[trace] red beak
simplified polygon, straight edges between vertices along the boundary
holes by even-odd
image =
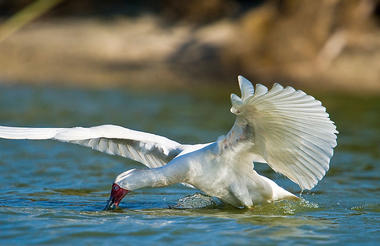
[[[117,208],[118,207],[120,202],[126,195],[129,191],[120,187],[120,186],[115,183],[112,186],[110,197],[104,210],[108,210],[110,209]]]

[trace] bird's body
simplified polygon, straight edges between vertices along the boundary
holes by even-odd
[[[238,161],[229,160],[219,153],[218,143],[216,142],[211,144],[207,144],[202,148],[185,154],[181,154],[165,165],[161,167],[152,169],[133,169],[121,174],[114,181],[126,190],[135,190],[147,187],[161,187],[179,183],[189,184],[211,196],[217,197],[230,204],[237,207],[250,207],[255,204],[259,203],[275,201],[275,200],[296,198],[296,196],[281,188],[276,183],[253,170],[251,165],[247,165],[247,162],[242,161],[243,165],[236,165]]]
[[[230,204],[237,207],[250,207],[254,204],[265,202],[270,202],[276,200],[295,197],[294,195],[286,191],[280,187],[271,180],[265,177],[260,175],[254,170],[250,161],[243,158],[233,159],[228,158],[228,152],[233,151],[232,149],[224,148],[219,146],[223,144],[224,139],[218,139],[219,142],[213,143],[197,151],[185,155],[181,158],[173,160],[173,169],[177,170],[177,166],[185,166],[188,174],[183,182],[188,183],[203,191],[207,194],[211,196],[217,197]]]
[[[160,187],[178,183],[182,183],[199,189],[211,196],[218,197],[223,201],[237,207],[250,207],[254,204],[284,199],[296,198],[296,196],[280,187],[273,181],[257,173],[253,168],[253,162],[264,162],[296,183],[303,189],[311,189],[322,179],[329,167],[329,162],[336,144],[336,128],[319,101],[301,91],[297,91],[290,87],[284,88],[276,83],[270,91],[262,85],[256,85],[256,90],[249,81],[239,75],[239,83],[242,93],[242,98],[231,94],[232,105],[231,112],[236,115],[236,121],[227,135],[219,137],[216,141],[208,144],[184,145],[163,137],[111,125],[106,125],[89,128],[34,128],[0,127],[0,137],[14,139],[51,139],[83,145],[100,151],[133,159],[146,165],[149,169],[132,169],[118,175],[112,187],[111,196],[108,206],[117,205],[129,191],[147,187]]]

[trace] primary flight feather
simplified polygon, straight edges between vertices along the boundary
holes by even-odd
[[[161,187],[176,183],[182,183],[199,189],[211,196],[218,197],[223,201],[237,207],[250,207],[257,203],[276,201],[275,200],[296,198],[296,196],[285,190],[269,179],[258,174],[253,167],[253,162],[265,162],[274,170],[284,175],[304,189],[312,189],[324,176],[329,168],[329,163],[336,145],[337,131],[326,110],[319,101],[299,90],[275,84],[271,89],[259,84],[254,87],[247,79],[239,75],[238,79],[242,97],[231,94],[231,112],[236,115],[235,123],[227,135],[219,137],[217,141],[207,144],[189,145],[181,144],[164,137],[112,125],[105,125],[88,128],[77,127],[71,128],[32,128],[0,126],[0,138],[13,139],[50,139],[82,145],[99,151],[132,159],[145,165],[150,169],[134,169],[124,172],[117,176],[112,186],[110,198],[105,208],[117,207],[125,195],[130,191],[146,187]]]

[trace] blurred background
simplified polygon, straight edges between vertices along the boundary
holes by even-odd
[[[99,87],[135,86],[140,87],[186,87],[194,85],[209,85],[215,83],[235,86],[237,74],[242,74],[253,81],[270,85],[275,81],[293,85],[297,88],[339,92],[380,94],[380,2],[376,0],[324,0],[318,1],[296,0],[263,0],[259,1],[229,0],[190,1],[180,0],[146,1],[100,0],[0,0],[0,84],[23,83]]]

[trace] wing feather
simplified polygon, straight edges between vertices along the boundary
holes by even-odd
[[[303,189],[311,189],[322,179],[329,167],[329,163],[333,153],[333,148],[337,145],[336,138],[337,131],[335,125],[330,119],[325,107],[323,107],[321,102],[303,92],[290,87],[284,87],[277,83],[273,85],[272,89],[268,90],[265,86],[257,84],[256,89],[251,96],[242,98],[240,104],[234,103],[230,111],[236,114],[236,120],[234,125],[227,137],[228,145],[232,146],[236,143],[235,139],[248,139],[251,147],[248,152],[261,157],[265,160],[272,169],[283,174],[296,183]],[[244,152],[235,152],[236,155],[240,155],[247,154],[247,150],[243,148]],[[246,84],[245,87],[250,88]],[[233,140],[230,136],[234,136]]]
[[[117,155],[137,161],[145,165],[150,168],[163,166],[183,151],[184,146],[167,138],[148,133],[141,132],[113,125],[103,125],[89,128],[78,127],[72,128],[35,128],[13,127],[0,126],[0,138],[13,139],[52,139],[64,142],[72,143],[88,147],[98,151],[113,155]]]

